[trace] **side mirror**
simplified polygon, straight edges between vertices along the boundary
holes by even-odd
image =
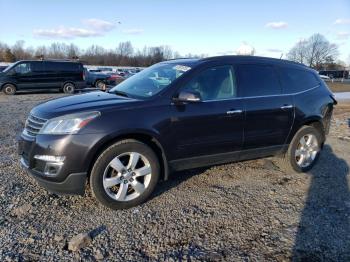
[[[178,95],[178,96],[173,98],[173,101],[176,103],[181,103],[200,102],[202,101],[200,93],[195,91],[181,91]]]

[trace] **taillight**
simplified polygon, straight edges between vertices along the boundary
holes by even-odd
[[[82,77],[85,82],[85,74],[83,70],[82,75]]]

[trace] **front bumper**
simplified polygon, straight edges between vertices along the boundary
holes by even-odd
[[[69,174],[66,179],[61,182],[49,181],[43,176],[43,174],[32,169],[31,170],[22,156],[20,160],[22,166],[26,169],[31,176],[37,181],[39,185],[51,192],[61,194],[71,194],[84,195],[85,190],[85,186],[87,174],[85,173],[77,173]]]
[[[92,148],[101,137],[97,135],[90,134],[82,135],[38,135],[34,138],[22,134],[18,139],[18,152],[20,156],[21,165],[37,180],[40,185],[52,192],[66,194],[76,194],[83,195],[85,190],[87,175],[90,165]],[[65,156],[64,164],[58,168],[56,173],[53,175],[48,175],[45,168],[50,161],[41,160],[34,157],[38,155],[45,156]]]

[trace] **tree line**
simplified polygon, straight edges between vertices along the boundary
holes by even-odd
[[[130,41],[120,43],[113,49],[109,49],[96,45],[92,45],[86,49],[82,49],[75,45],[57,42],[47,46],[44,45],[36,47],[25,47],[25,42],[21,40],[10,46],[4,43],[0,42],[0,61],[9,62],[14,62],[19,60],[47,58],[56,59],[69,59],[78,58],[85,64],[97,65],[124,66],[146,67],[158,62],[181,57],[204,57],[208,55],[204,54],[199,55],[189,54],[182,56],[177,52],[172,50],[171,47],[165,45],[161,46],[149,47],[146,46],[142,49],[135,49]],[[287,59],[304,64],[317,70],[321,70],[344,69],[345,63],[337,59],[339,55],[339,50],[337,45],[328,41],[322,34],[314,34],[308,38],[300,41],[294,46],[290,50],[287,54]]]
[[[85,64],[98,65],[121,66],[125,66],[146,67],[159,62],[180,57],[182,56],[177,52],[172,50],[171,47],[165,45],[163,46],[148,47],[146,46],[140,50],[133,47],[130,41],[119,43],[115,49],[107,49],[97,45],[92,45],[86,49],[82,49],[75,45],[57,42],[47,46],[29,47],[25,47],[25,42],[21,40],[10,46],[4,43],[0,42],[0,61],[9,62],[14,62],[19,60],[32,59],[79,59]],[[198,55],[188,54],[182,57],[204,57],[206,55]]]

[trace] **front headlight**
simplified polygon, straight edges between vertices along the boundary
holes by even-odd
[[[100,116],[100,112],[95,111],[93,112],[88,112],[66,115],[62,116],[51,119],[47,121],[40,131],[39,134],[74,134],[76,133],[83,127],[95,118],[99,116]]]

